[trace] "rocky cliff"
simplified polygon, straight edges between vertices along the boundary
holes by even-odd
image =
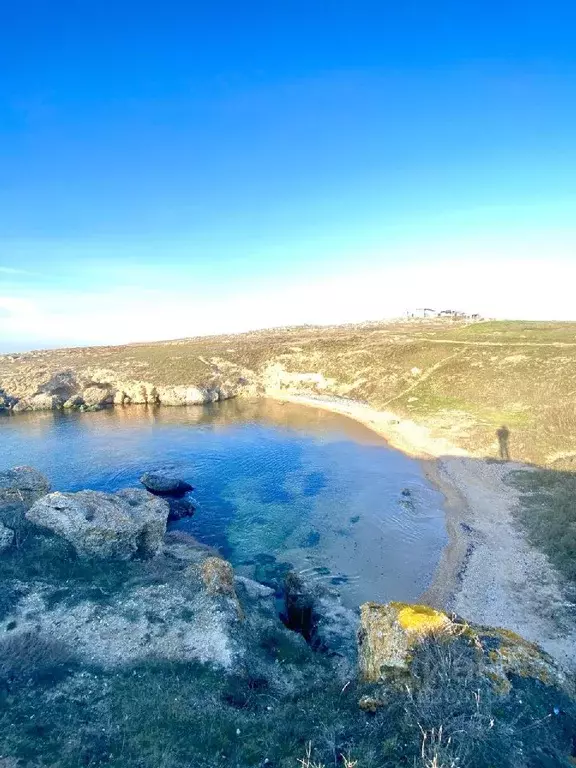
[[[368,603],[357,614],[342,608],[336,595],[289,572],[280,603],[273,589],[235,574],[230,563],[186,534],[167,530],[168,502],[141,489],[106,495],[84,490],[74,494],[50,493],[49,482],[29,467],[0,472],[0,522],[6,535],[0,558],[0,752],[5,765],[117,765],[143,768],[226,765],[295,767],[307,753],[318,763],[346,759],[360,768],[395,766],[569,766],[574,755],[576,716],[572,681],[540,648],[507,631],[469,625],[465,620],[423,606]]]

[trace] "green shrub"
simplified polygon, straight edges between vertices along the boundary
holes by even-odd
[[[563,471],[541,469],[532,471],[519,471],[512,473],[511,481],[521,493],[521,504],[517,512],[518,518],[528,534],[531,542],[547,554],[553,564],[575,589],[576,587],[576,473]]]

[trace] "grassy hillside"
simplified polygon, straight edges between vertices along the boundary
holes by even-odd
[[[261,386],[274,363],[288,374],[314,373],[321,375],[320,384],[285,380],[283,385],[295,390],[343,396],[361,400],[376,408],[390,410],[429,426],[435,436],[442,436],[478,455],[497,456],[496,430],[505,423],[510,431],[511,457],[567,470],[576,465],[576,323],[486,322],[469,325],[436,320],[405,323],[379,323],[324,328],[308,327],[269,330],[244,334],[122,346],[50,351],[0,357],[0,387],[17,392],[43,382],[54,372],[68,368],[84,371],[105,369],[117,376],[149,381],[157,385],[202,384],[223,373],[243,377]]]

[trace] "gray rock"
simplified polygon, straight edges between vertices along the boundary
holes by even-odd
[[[139,480],[145,486],[147,490],[154,494],[163,495],[183,496],[186,493],[194,489],[189,483],[166,472],[158,471],[145,473]]]
[[[271,588],[252,579],[242,576],[235,576],[235,584],[241,593],[243,589],[248,597],[253,600],[270,599],[274,599],[275,591]]]
[[[292,572],[287,575],[285,582],[285,612],[284,621],[288,627],[300,633],[313,648],[340,659],[340,671],[344,676],[349,673],[352,664],[356,664],[356,637],[358,618],[355,612],[343,606],[339,595],[316,582],[308,583],[299,575]]]
[[[207,389],[194,386],[183,386],[177,386],[159,387],[157,391],[159,400],[162,405],[174,406],[195,405],[209,403],[218,400],[218,392],[207,390]]]
[[[0,522],[15,532],[17,541],[26,536],[26,532],[30,525],[25,516],[26,511],[40,498],[50,492],[50,485],[48,481],[43,475],[32,468],[23,466],[0,472]]]
[[[50,492],[50,484],[46,477],[36,470],[27,466],[19,466],[8,470],[0,471],[0,504],[10,502],[17,501],[29,506],[37,500]]]
[[[4,390],[0,388],[0,410],[8,410],[12,408],[15,404],[17,402],[17,398],[12,397]]]
[[[37,394],[45,394],[56,398],[57,402],[61,405],[72,397],[78,393],[79,387],[75,372],[71,370],[64,370],[56,373],[45,383],[39,386]]]
[[[195,511],[195,506],[188,498],[175,498],[167,496],[165,498],[169,505],[169,520],[174,521],[193,516]]]
[[[58,396],[47,393],[39,393],[27,398],[23,398],[14,404],[13,410],[18,412],[23,411],[49,410],[61,407],[63,405],[63,401]]]
[[[69,541],[80,556],[126,560],[136,556],[150,557],[159,553],[162,547],[169,510],[166,502],[138,489],[125,489],[114,494],[92,491],[82,491],[75,493],[52,493],[36,502],[26,513],[27,519],[35,524],[49,529]]]
[[[83,405],[90,409],[99,409],[104,407],[113,403],[114,399],[114,391],[108,387],[102,387],[93,385],[83,390],[81,397]]]
[[[119,592],[110,594],[106,602],[86,599],[68,604],[64,601],[53,601],[48,611],[45,600],[50,597],[53,588],[32,589],[21,599],[12,617],[23,631],[37,627],[41,637],[55,639],[73,647],[78,658],[85,663],[112,668],[152,657],[185,661],[195,660],[231,671],[240,669],[250,647],[236,601],[233,596],[210,593],[200,576],[200,566],[178,572],[168,569],[165,558],[161,555],[153,561],[156,578],[136,577],[133,582],[125,583]]]
[[[0,553],[4,551],[9,548],[12,544],[14,539],[14,531],[0,523]]]

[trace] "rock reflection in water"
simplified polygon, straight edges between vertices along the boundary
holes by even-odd
[[[428,586],[446,539],[440,497],[425,481],[419,463],[392,449],[369,429],[347,418],[318,409],[264,400],[232,400],[205,406],[181,407],[125,406],[93,413],[33,412],[0,417],[0,441],[3,465],[31,464],[49,476],[56,490],[94,489],[110,491],[136,485],[144,471],[166,468],[195,485],[196,516],[175,523],[230,558],[241,573],[274,581],[291,567],[340,591],[346,604],[354,606],[365,600],[416,600]],[[401,491],[410,488],[409,504]]]

